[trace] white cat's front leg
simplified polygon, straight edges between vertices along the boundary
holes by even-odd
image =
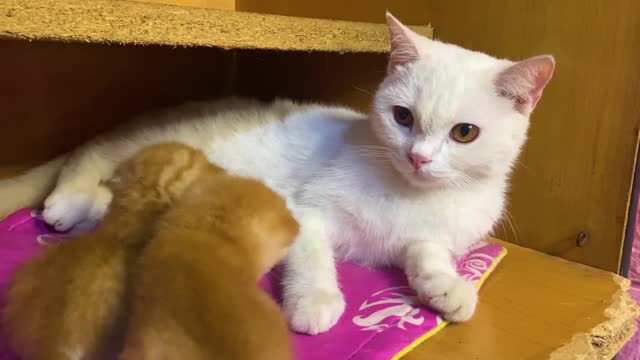
[[[307,212],[298,218],[300,225],[300,234],[289,250],[285,262],[285,271],[283,299],[283,308],[292,329],[298,332],[314,335],[329,330],[338,320],[344,311],[345,307],[345,301],[338,284],[332,247],[327,235],[326,219],[319,212]]]
[[[76,150],[67,160],[61,171],[55,188],[44,202],[43,216],[46,222],[59,231],[66,231],[73,228],[84,230],[92,228],[103,216],[111,200],[112,195],[110,190],[100,182],[111,177],[119,162],[103,154],[106,150],[98,151],[90,144]]]
[[[474,284],[464,279],[457,274],[455,264],[449,251],[446,247],[433,242],[417,241],[409,244],[405,249],[404,260],[405,271],[410,285],[417,293],[420,300],[438,312],[446,321],[459,322],[469,320],[475,311],[478,297],[476,288]]]

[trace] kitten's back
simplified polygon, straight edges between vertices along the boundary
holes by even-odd
[[[285,360],[291,357],[287,326],[277,304],[256,285],[259,278],[284,256],[285,250],[297,234],[298,228],[283,199],[258,181],[228,175],[209,163],[200,152],[187,151],[177,159],[173,156],[166,160],[178,164],[157,179],[158,192],[173,194],[185,184],[189,183],[183,195],[159,222],[156,236],[150,241],[141,259],[133,302],[133,315],[123,359],[181,358],[186,359],[246,359]],[[159,154],[159,159],[169,155]]]

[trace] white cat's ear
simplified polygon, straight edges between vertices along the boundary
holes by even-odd
[[[506,97],[513,101],[516,110],[524,114],[529,114],[535,107],[542,95],[544,89],[551,79],[555,68],[555,61],[553,56],[549,55],[542,55],[533,57],[516,63],[501,72],[496,79],[496,86],[499,95]]]
[[[390,73],[394,71],[398,66],[413,62],[418,61],[420,57],[418,49],[418,44],[421,36],[411,30],[394,17],[391,13],[387,12],[386,15],[386,20],[390,35],[390,54],[387,72]]]

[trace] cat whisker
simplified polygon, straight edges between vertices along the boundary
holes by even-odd
[[[457,185],[456,189],[461,190],[462,190],[469,186],[478,184],[477,180],[476,180],[470,176],[461,171],[455,171],[454,174],[456,175],[448,179],[448,181],[453,181]]]
[[[373,95],[373,93],[369,91],[359,87],[355,86],[353,86],[353,88],[364,93],[365,93],[369,95]]]
[[[391,160],[391,157],[385,154],[380,153],[362,152],[361,151],[360,155],[364,157],[374,158]]]
[[[392,159],[388,154],[376,153],[363,152],[359,152],[361,156],[365,157],[382,164],[390,164],[392,163]]]
[[[363,148],[361,149],[356,149],[356,152],[363,153],[373,153],[388,154],[388,152],[380,149],[369,149]]]
[[[369,145],[356,146],[355,151],[362,156],[380,161],[383,163],[392,163],[392,156],[385,147],[381,146]]]
[[[507,233],[504,221],[501,219],[498,223],[501,227],[505,238],[504,239],[505,241],[509,241],[508,237],[508,233]],[[496,236],[496,233],[495,228],[492,232],[492,236]]]
[[[518,235],[518,231],[516,230],[517,224],[517,222],[515,227],[514,228],[514,223],[515,221],[511,213],[506,209],[504,211],[505,215],[501,221],[505,221],[508,223],[515,238],[515,243],[519,243]]]
[[[454,178],[445,178],[445,182],[448,188],[454,190],[462,190],[464,189],[464,185],[459,182]]]
[[[355,147],[357,148],[355,149],[375,150],[378,150],[388,152],[388,148],[378,145],[360,145]]]
[[[521,160],[517,159],[515,162],[515,166],[519,166],[526,170],[530,170],[530,168],[524,164]]]
[[[503,216],[497,221],[496,225],[499,223],[502,228],[504,240],[510,241],[509,238],[509,233],[512,233],[514,236],[514,243],[520,243],[518,236],[517,225],[518,224],[514,225],[515,220],[508,210],[504,209]],[[506,225],[508,225],[508,228],[512,231],[508,232]],[[495,232],[494,230],[494,235],[496,235]]]
[[[479,183],[474,178],[467,174],[461,171],[458,171],[458,174],[462,177],[467,181],[471,183],[475,184]]]

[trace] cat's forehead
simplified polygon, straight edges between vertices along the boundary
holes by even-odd
[[[453,119],[456,115],[465,105],[473,94],[481,90],[480,79],[472,74],[461,71],[441,69],[439,71],[425,72],[418,72],[413,101],[413,107],[419,121],[425,125],[436,125],[440,122],[447,122]]]
[[[436,126],[440,123],[448,123],[455,120],[456,116],[481,98],[485,100],[494,90],[493,79],[500,61],[481,53],[477,53],[453,46],[449,47],[448,44],[444,44],[443,51],[435,51],[418,63],[412,70],[414,93],[414,106],[418,120],[426,127]]]
[[[463,48],[457,45],[435,41],[430,41],[427,45],[423,45],[424,47],[420,53],[421,61],[444,67],[450,66],[453,67],[458,67],[462,70],[474,70],[487,68],[501,62],[501,60],[484,53]]]

